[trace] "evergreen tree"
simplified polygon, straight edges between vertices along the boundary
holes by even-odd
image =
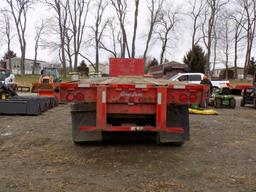
[[[255,68],[256,70],[256,62],[254,58],[255,57],[252,57],[249,64],[247,68],[247,73],[251,75],[254,75],[255,71],[256,72]]]
[[[7,59],[15,58],[16,57],[16,53],[13,52],[15,51],[9,50],[11,51],[7,51],[4,55],[3,59],[9,60]]]
[[[10,50],[8,51],[4,54],[3,60],[5,60],[0,64],[4,67],[2,68],[7,68],[7,64],[8,64],[9,70],[12,71],[12,64],[11,59],[16,57],[16,53],[14,51]],[[8,63],[7,61],[8,59]]]
[[[154,59],[153,57],[153,61],[152,59],[149,64],[148,64],[146,69],[146,73],[149,71],[150,67],[156,66],[160,64],[158,62],[155,57]]]
[[[207,62],[206,61],[206,56],[203,50],[200,46],[196,45],[184,56],[183,62],[188,65],[188,68],[189,72],[194,72],[205,73],[205,67]]]
[[[82,73],[80,74],[83,75],[88,76],[89,72],[89,69],[87,65],[83,59],[82,62],[81,62],[79,67],[77,68],[78,72]]]

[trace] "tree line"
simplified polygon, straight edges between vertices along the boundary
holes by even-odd
[[[245,69],[247,69],[253,54],[256,23],[256,0],[187,0],[182,7],[175,7],[171,1],[165,0],[134,0],[130,1],[124,0],[4,0],[5,4],[1,5],[1,12],[2,16],[0,28],[2,34],[6,41],[8,51],[11,51],[11,43],[15,34],[20,45],[21,65],[21,73],[25,74],[25,63],[28,29],[27,31],[28,16],[28,12],[38,5],[45,6],[52,13],[50,18],[43,18],[35,25],[34,40],[35,44],[34,49],[35,54],[34,59],[34,63],[36,63],[39,49],[42,48],[57,50],[57,54],[62,66],[65,75],[67,72],[67,68],[76,70],[79,64],[79,60],[83,59],[94,67],[95,71],[98,72],[101,61],[100,53],[105,53],[112,57],[141,57],[145,59],[149,58],[151,54],[150,50],[156,45],[159,45],[160,54],[159,59],[159,64],[163,64],[169,53],[175,51],[174,47],[181,42],[179,38],[182,34],[182,30],[189,30],[191,39],[191,51],[195,50],[198,45],[205,51],[205,73],[212,75],[215,68],[219,61],[225,65],[227,69],[231,65],[235,67],[235,75],[237,78],[237,71],[238,61],[243,60]],[[145,17],[142,24],[139,16],[142,12]],[[244,70],[245,79],[248,71]],[[143,30],[138,30],[138,28],[143,26]],[[138,46],[143,49],[139,51]],[[193,53],[191,56],[191,62],[193,58]]]
[[[224,64],[227,71],[230,66],[233,66],[235,70],[235,78],[238,78],[238,74],[237,70],[238,64],[238,58],[243,61],[244,67],[244,78],[246,78],[248,73],[248,69],[250,66],[253,48],[253,43],[255,38],[256,22],[256,0],[194,0],[190,2],[189,14],[193,23],[191,52],[196,53],[200,48],[200,44],[205,50],[205,71],[208,75],[212,76],[218,61]],[[194,54],[189,54],[183,60],[187,60],[189,56],[192,60],[186,61],[190,64],[189,62],[193,61]]]

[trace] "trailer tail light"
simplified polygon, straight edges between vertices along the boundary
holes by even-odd
[[[68,93],[70,94],[67,94],[66,99],[68,102],[72,102],[75,98],[73,94],[72,93]]]
[[[129,103],[134,103],[134,98],[132,97],[129,98]]]
[[[145,102],[143,101],[145,100],[141,97],[137,100],[141,103]]]
[[[120,97],[119,101],[122,103],[126,102],[125,101],[125,98],[124,97]]]
[[[84,95],[81,93],[77,93],[76,96],[76,100],[79,101],[83,101],[84,99]]]
[[[186,103],[188,100],[188,99],[187,95],[184,94],[180,96],[180,100],[182,103]]]
[[[197,101],[197,97],[195,95],[191,95],[189,98],[189,100],[191,103],[195,103]]]

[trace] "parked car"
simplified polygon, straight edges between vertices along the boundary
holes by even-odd
[[[183,82],[196,84],[200,84],[201,80],[203,79],[204,75],[203,73],[179,73],[177,74],[171,78],[170,79],[170,80],[175,81],[179,81]],[[217,88],[230,87],[230,81],[228,80],[222,80],[218,81],[211,81],[213,86],[213,88]]]

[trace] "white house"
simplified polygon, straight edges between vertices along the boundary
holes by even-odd
[[[107,64],[99,64],[99,72],[102,74],[109,74],[109,65]],[[95,71],[94,67],[91,65],[87,66],[89,67],[89,73],[94,73]]]
[[[225,73],[226,69],[224,68],[217,68],[219,69],[215,69],[213,73],[213,77],[219,79],[224,79],[225,77]],[[235,78],[234,75],[235,69],[234,67],[230,67],[229,69],[228,67],[228,77],[229,79],[233,79]],[[243,79],[244,75],[244,68],[240,67],[237,67],[238,79]]]
[[[53,64],[43,61],[37,61],[36,65],[35,66],[35,71],[34,69],[35,74],[40,74],[42,68],[43,69],[45,67],[54,67],[61,68],[60,64]],[[21,60],[21,58],[20,57],[16,57],[11,59],[12,71],[15,74],[21,74],[20,66]],[[32,71],[34,60],[30,59],[25,59],[25,74],[32,74]],[[9,65],[7,64],[7,68],[9,68]],[[8,61],[6,61],[7,62],[8,64]]]

